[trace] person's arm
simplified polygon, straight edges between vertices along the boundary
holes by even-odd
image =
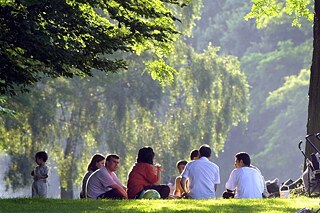
[[[127,187],[122,184],[121,181],[120,181],[115,173],[113,173],[112,179],[114,179],[112,180],[116,182],[114,184],[119,186],[123,189],[126,194],[127,194],[126,191],[127,191]]]
[[[235,173],[236,169],[234,169],[231,173],[228,180],[225,185],[226,189],[233,192],[234,190],[235,192],[236,186],[235,177]]]
[[[122,188],[126,191],[127,191],[127,187],[123,185],[122,184]]]
[[[123,185],[119,179],[118,178],[116,174],[114,174],[114,176],[113,180],[126,191],[127,189],[127,187]]]
[[[116,189],[123,195],[125,199],[129,199],[128,198],[127,192],[124,190],[123,186],[117,185],[119,184],[115,184],[110,186],[112,189]]]
[[[48,176],[49,170],[47,166],[45,164],[45,166],[41,168],[40,173],[41,174],[37,176],[37,179],[44,179],[48,178]]]
[[[176,196],[180,197],[182,193],[181,180],[181,176],[178,176],[175,181],[175,188],[173,194]]]
[[[156,183],[154,184],[156,185],[160,185],[161,181],[161,174],[162,172],[161,165],[155,165],[156,173],[158,179]]]
[[[35,177],[36,180],[44,179],[48,178],[48,175],[47,174],[35,175],[37,174],[33,171],[32,170],[31,175]]]
[[[48,174],[41,174],[43,175],[39,175],[38,174],[37,179],[44,179],[48,178]]]
[[[215,181],[214,190],[217,191],[217,188],[220,183],[220,173],[218,165],[216,168],[215,177]]]
[[[48,178],[48,175],[41,175],[36,177],[38,178],[36,179],[44,179]]]
[[[262,173],[259,173],[260,179],[260,186],[262,193],[268,192],[267,191],[267,187],[266,186],[264,177],[260,174]]]
[[[181,190],[182,188],[181,196],[183,196],[188,197],[189,191],[188,192],[187,182],[187,178],[183,177],[182,178],[180,184],[181,182]]]
[[[180,182],[181,188],[182,189],[181,194],[182,197],[189,197],[189,190],[187,185],[189,174],[190,164],[188,163],[183,171],[181,175],[182,178]]]
[[[145,180],[149,182],[151,186],[152,185],[158,185],[160,182],[160,178],[159,178],[161,174],[161,172],[160,171],[156,171],[156,173],[154,172],[154,168],[153,168],[154,166],[150,164],[146,164],[144,168],[144,174],[145,174],[144,176]]]

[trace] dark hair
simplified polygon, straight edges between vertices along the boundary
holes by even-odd
[[[205,144],[201,145],[199,149],[200,157],[205,157],[209,158],[211,155],[211,149],[209,145]]]
[[[48,157],[47,153],[44,151],[39,151],[41,152],[37,152],[35,155],[35,159],[36,158],[42,159],[45,163],[47,161]]]
[[[195,149],[191,151],[190,154],[190,159],[193,160],[194,158],[199,156],[199,150]]]
[[[87,170],[89,171],[93,171],[93,172],[97,170],[98,169],[96,165],[96,163],[97,163],[105,159],[105,158],[102,154],[96,153],[98,154],[94,154],[91,159],[90,163],[88,165]]]
[[[116,154],[109,154],[108,156],[107,154],[106,161],[106,162],[111,160],[112,158],[116,159],[120,159],[120,157]]]
[[[251,164],[251,162],[249,154],[245,152],[240,152],[235,155],[236,159],[240,162],[240,160],[242,160],[245,166],[250,166]]]
[[[178,169],[178,166],[182,165],[186,165],[188,162],[185,160],[181,160],[177,162],[176,166]]]
[[[140,163],[146,163],[153,164],[153,160],[155,155],[153,149],[151,147],[147,146],[146,146],[142,148],[141,148],[138,153],[137,162]]]

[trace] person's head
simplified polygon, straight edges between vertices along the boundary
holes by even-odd
[[[43,164],[47,161],[48,157],[47,153],[44,151],[39,151],[41,152],[37,152],[35,155],[35,161],[38,165]]]
[[[177,162],[176,166],[178,170],[178,171],[180,175],[183,171],[185,167],[188,162],[185,160],[181,160]]]
[[[151,147],[147,146],[146,146],[142,148],[141,148],[138,153],[137,162],[138,163],[146,163],[153,164],[153,160],[155,155],[153,149]]]
[[[191,151],[190,154],[190,158],[191,160],[195,160],[199,159],[199,150],[195,149]]]
[[[107,170],[112,172],[116,171],[119,166],[120,162],[120,157],[118,155],[114,154],[110,154],[108,155],[107,155],[105,163],[105,168],[106,166]]]
[[[98,153],[96,155],[95,153],[92,157],[87,169],[89,171],[93,171],[93,172],[97,170],[98,169],[102,168],[105,164],[105,157],[102,155]]]
[[[211,149],[209,145],[205,144],[204,144],[200,146],[199,151],[199,157],[205,157],[210,158],[211,156]]]
[[[251,162],[249,154],[245,152],[240,152],[236,154],[235,157],[235,167],[237,168],[245,166],[250,166],[251,164]]]

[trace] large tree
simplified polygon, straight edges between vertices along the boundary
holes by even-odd
[[[320,0],[315,0],[314,9],[315,10],[314,15],[314,21],[313,34],[314,38],[313,43],[313,54],[311,70],[310,77],[309,96],[308,117],[307,130],[307,134],[312,134],[320,132],[320,114],[319,110],[320,100],[320,92],[319,94],[320,88],[320,27]],[[315,150],[308,144],[306,144],[306,153],[308,157]],[[317,147],[320,148],[320,143],[316,143]]]
[[[290,15],[294,13],[293,25],[301,25],[301,22],[303,22],[303,17],[309,20],[313,20],[313,50],[312,63],[310,71],[309,97],[308,113],[307,126],[307,135],[318,133],[320,132],[320,111],[319,113],[320,95],[319,91],[320,89],[320,28],[319,30],[320,22],[320,0],[298,0],[300,1],[292,0],[287,0],[284,2],[273,1],[259,0],[253,0],[253,5],[250,13],[245,17],[250,18],[256,18],[258,28],[259,27],[263,27],[267,25],[271,19],[281,17],[285,13]],[[310,156],[311,153],[315,151],[312,146],[308,143],[306,143],[305,152],[306,156]],[[320,149],[320,143],[318,142],[314,144]],[[312,14],[312,7],[312,2],[314,2],[314,9]]]
[[[118,53],[123,52],[133,52],[138,54],[144,50],[151,50],[154,54],[152,60],[156,65],[149,63],[152,76],[165,81],[167,76],[171,77],[173,70],[165,64],[162,57],[168,53],[177,33],[174,23],[177,19],[169,8],[173,5],[184,6],[190,0],[141,0],[137,1],[109,0],[98,1],[94,0],[83,1],[79,0],[73,0],[69,1],[61,0],[52,1],[48,0],[6,0],[0,2],[0,27],[1,31],[0,38],[0,94],[16,94],[17,90],[27,91],[29,85],[33,85],[45,76],[54,77],[62,76],[66,77],[81,76],[91,76],[94,69],[106,72],[113,72],[123,68],[127,68],[127,64]],[[160,68],[160,71],[151,68]]]

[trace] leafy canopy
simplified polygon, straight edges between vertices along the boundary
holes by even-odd
[[[14,95],[17,89],[26,92],[27,86],[33,84],[46,76],[53,78],[60,76],[68,77],[81,76],[91,76],[94,69],[106,72],[113,72],[127,68],[127,64],[118,53],[125,52],[139,53],[146,50],[153,52],[155,56],[150,60],[159,65],[153,65],[149,62],[150,67],[163,68],[167,72],[161,73],[152,73],[155,79],[165,80],[167,75],[171,78],[173,70],[163,65],[163,57],[172,50],[172,46],[177,34],[174,23],[177,19],[168,7],[177,6],[184,6],[189,0],[105,0],[98,1],[94,0],[85,1],[81,0],[1,0],[0,5],[0,25],[1,29],[0,42],[0,94],[7,94]]]
[[[301,22],[302,18],[306,18],[307,20],[312,21],[313,19],[312,7],[311,6],[314,1],[312,0],[288,0],[284,1],[274,0],[252,0],[253,4],[251,10],[245,17],[246,20],[256,18],[257,27],[260,28],[266,27],[270,21],[274,18],[281,18],[284,14],[293,15],[295,16],[292,22],[292,26],[301,26],[300,22]]]

